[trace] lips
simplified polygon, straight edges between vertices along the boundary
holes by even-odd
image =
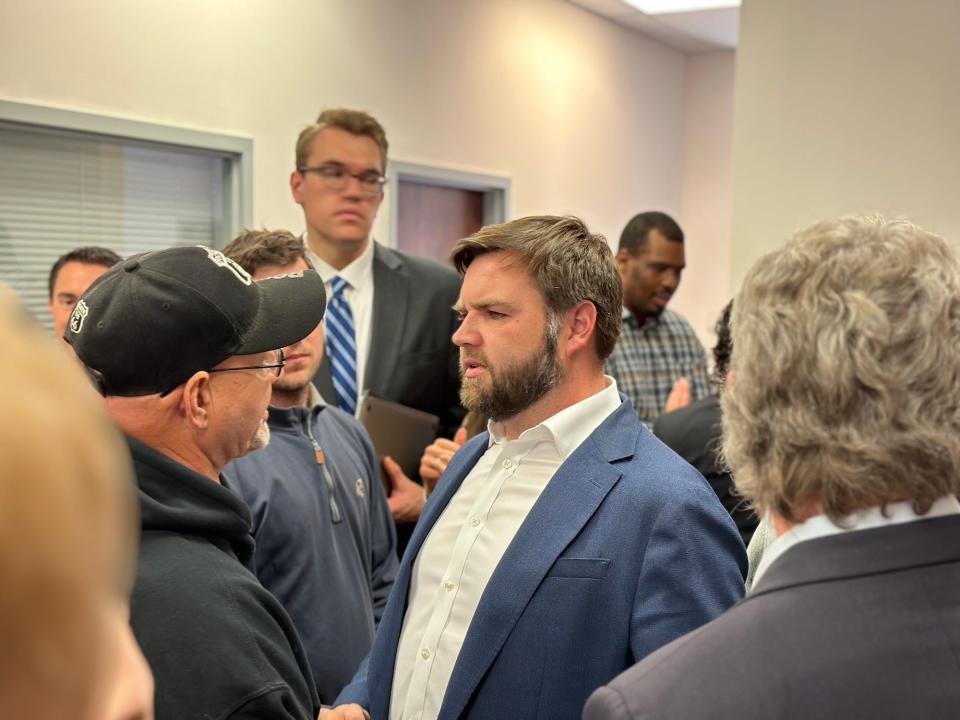
[[[304,354],[296,354],[292,355],[289,355],[284,358],[285,367],[290,366],[297,366],[302,364],[308,360],[308,355]]]
[[[469,358],[461,358],[461,367],[463,378],[474,378],[486,372],[486,368],[482,363],[475,359]]]

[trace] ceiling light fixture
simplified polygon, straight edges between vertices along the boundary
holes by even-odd
[[[623,0],[629,5],[648,15],[654,15],[718,9],[723,9],[739,7],[741,3],[740,0]]]

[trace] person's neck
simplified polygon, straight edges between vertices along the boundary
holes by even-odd
[[[343,269],[362,255],[371,241],[369,235],[364,241],[355,243],[341,242],[334,242],[309,227],[306,236],[308,246],[313,253],[338,271]]]
[[[166,436],[132,432],[127,431],[132,437],[154,450],[215,483],[220,484],[220,472],[222,466],[218,467],[198,446],[184,444]]]
[[[227,461],[218,462],[216,458],[210,456],[176,418],[175,401],[170,398],[160,401],[148,396],[132,398],[108,396],[104,398],[104,405],[113,419],[124,433],[132,438],[189,469],[216,483],[220,484],[220,472]],[[160,407],[159,402],[167,407]]]
[[[308,384],[301,388],[294,390],[283,390],[279,389],[274,386],[271,397],[270,405],[279,409],[288,409],[296,407],[309,407],[310,385]]]
[[[564,377],[561,382],[528,408],[514,416],[500,421],[506,440],[511,441],[516,439],[525,431],[536,426],[556,414],[603,390],[606,386],[606,380],[601,370],[585,373],[583,377]]]
[[[628,306],[627,309],[635,319],[638,327],[642,327],[650,316],[634,308]]]
[[[771,512],[771,519],[774,531],[777,537],[781,536],[793,528],[811,518],[822,513],[822,508],[819,495],[815,494],[798,504],[793,513],[795,519],[789,520],[780,515],[775,512]]]

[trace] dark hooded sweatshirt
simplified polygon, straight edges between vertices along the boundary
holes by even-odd
[[[142,532],[136,581],[131,603],[131,626],[156,678],[156,720],[286,719],[311,720],[319,713],[319,703],[303,648],[290,619],[278,601],[262,587],[250,569],[254,551],[249,510],[235,493],[128,437],[136,473],[142,517]]]

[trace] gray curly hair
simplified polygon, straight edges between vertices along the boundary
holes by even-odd
[[[750,269],[733,309],[733,381],[722,397],[725,456],[741,493],[763,513],[771,511],[789,521],[798,522],[797,510],[812,498],[819,499],[823,512],[836,523],[857,509],[910,499],[918,513],[925,513],[937,498],[958,492],[960,460],[960,264],[944,240],[905,221],[873,217],[849,217],[817,224],[796,234],[783,249],[765,255]]]

